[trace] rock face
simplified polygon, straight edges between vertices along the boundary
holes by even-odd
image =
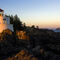
[[[25,31],[16,31],[17,38],[20,39],[25,40],[29,40],[29,36],[27,36]]]

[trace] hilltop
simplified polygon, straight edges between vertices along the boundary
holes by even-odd
[[[20,60],[18,59],[23,60],[60,60],[60,32],[54,32],[53,30],[45,29],[39,29],[38,25],[36,28],[33,24],[31,27],[27,27],[25,23],[23,25],[22,23],[17,15],[13,16],[12,15],[8,17],[10,17],[10,24],[14,25],[13,26],[14,31],[10,30],[11,29],[6,29],[1,32],[3,33],[0,33],[0,60]]]
[[[18,39],[15,33],[8,29],[3,31],[0,35],[1,39],[0,40],[0,60],[5,60],[3,59],[7,60],[11,59],[9,60],[17,59],[15,60],[19,59],[23,59],[24,60],[24,57],[29,60],[30,58],[33,59],[31,58],[35,59],[34,58],[37,60],[43,59],[41,60],[46,59],[44,60],[49,59],[47,60],[51,59],[49,60],[55,60],[56,59],[60,60],[60,33],[52,31],[52,30],[45,29],[41,29],[33,28],[29,27],[31,28],[26,28],[25,31],[26,31],[26,35],[27,35],[31,38],[28,40]],[[23,55],[20,55],[20,52],[23,51],[23,50],[29,52],[24,54],[26,55],[21,56]],[[26,56],[27,53],[29,56]],[[20,58],[21,57],[23,58]]]

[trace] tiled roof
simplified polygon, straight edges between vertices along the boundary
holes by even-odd
[[[5,10],[0,9],[0,12],[3,12]]]

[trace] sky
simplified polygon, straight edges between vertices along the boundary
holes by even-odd
[[[12,14],[13,15],[17,14],[22,22],[24,23],[25,21],[26,25],[31,26],[32,25],[39,26],[41,28],[59,28],[60,26],[60,0],[0,0],[0,8],[4,10],[5,12],[5,14],[10,15]]]

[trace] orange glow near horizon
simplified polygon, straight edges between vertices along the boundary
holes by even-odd
[[[45,11],[44,9],[43,11],[39,11],[38,13],[38,11],[34,12],[34,10],[31,14],[31,12],[26,13],[28,12],[24,13],[27,15],[24,15],[20,16],[23,23],[24,22],[25,22],[27,26],[36,25],[34,26],[39,26],[41,28],[60,28],[60,10],[58,14],[58,11],[54,10],[49,11],[51,10]]]
[[[29,21],[25,22],[27,26],[33,26],[31,25],[39,26],[41,28],[60,28],[60,21],[55,20],[43,21],[45,20],[40,21],[37,20],[33,21],[27,22]]]

